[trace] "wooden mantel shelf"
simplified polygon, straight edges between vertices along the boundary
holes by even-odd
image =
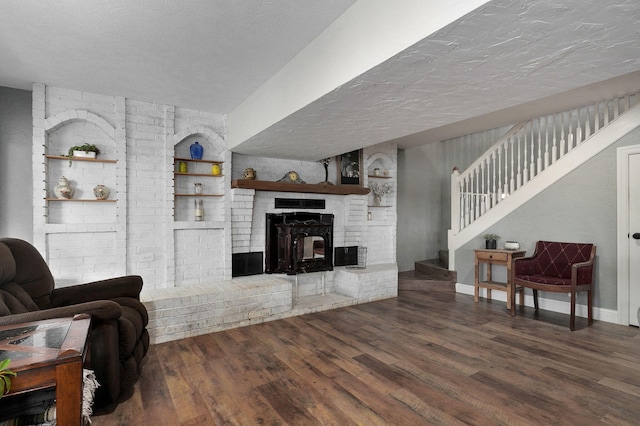
[[[320,183],[322,184],[308,184],[281,182],[277,182],[254,180],[240,179],[231,181],[231,188],[253,189],[259,191],[293,192],[302,193],[314,193],[340,195],[365,195],[370,192],[370,188],[365,188],[355,185],[335,185]]]

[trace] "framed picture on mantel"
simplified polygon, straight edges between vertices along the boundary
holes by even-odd
[[[356,185],[361,186],[363,185],[362,176],[362,150],[360,149],[337,156],[338,178],[338,184],[343,185]]]

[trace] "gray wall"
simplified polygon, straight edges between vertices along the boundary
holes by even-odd
[[[441,144],[432,144],[417,148],[398,151],[398,183],[397,212],[398,216],[397,239],[397,262],[399,271],[413,270],[415,261],[436,258],[438,251],[443,245],[440,234],[442,220],[440,211],[441,197],[440,183],[441,169]],[[446,238],[443,243],[446,247]]]
[[[532,254],[536,240],[544,240],[578,242],[592,242],[597,246],[596,275],[594,298],[594,306],[606,309],[617,310],[617,252],[616,248],[617,204],[617,174],[616,151],[618,147],[640,144],[640,128],[637,128],[598,155],[587,162],[526,203],[487,231],[501,236],[503,240],[517,240],[528,255]],[[456,269],[458,273],[458,282],[473,285],[474,279],[474,267],[473,250],[482,246],[484,242],[479,238],[468,243],[456,252]],[[543,297],[567,301],[567,296],[545,293]],[[581,294],[578,302],[586,304],[586,294]]]
[[[32,147],[32,126],[31,91],[26,91],[0,87],[0,237],[14,237],[24,239],[31,242],[33,238],[33,220]]]
[[[617,310],[617,270],[616,236],[617,214],[616,151],[618,147],[640,144],[640,128],[638,128],[526,203],[504,219],[485,231],[502,236],[499,246],[506,240],[515,240],[531,255],[537,240],[581,242],[593,242],[597,247],[596,267],[597,271],[594,307]],[[450,175],[454,165],[463,170],[505,133],[509,126],[442,142],[439,146],[432,145],[399,152],[398,207],[398,265],[400,271],[413,269],[413,262],[433,257],[438,249],[446,249],[447,231],[450,227]],[[474,285],[474,249],[483,247],[484,241],[479,236],[456,251],[456,267],[459,283]],[[565,296],[545,293],[544,297],[567,301]],[[504,281],[504,272],[497,268],[496,279]],[[586,304],[586,295],[580,295],[579,303]],[[437,170],[438,176],[434,176],[432,170]]]
[[[450,227],[450,190],[451,174],[454,167],[464,170],[512,127],[508,126],[450,140],[443,142],[405,150],[398,150],[398,203],[397,260],[399,271],[413,270],[415,261],[437,258],[438,250],[447,250],[447,231]]]

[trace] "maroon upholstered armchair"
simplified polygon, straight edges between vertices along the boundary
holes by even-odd
[[[55,288],[53,276],[37,249],[27,242],[19,239],[1,238],[0,243],[0,326],[55,318],[70,317],[84,312],[92,316],[90,339],[91,348],[88,368],[93,369],[100,386],[96,391],[93,408],[96,415],[110,412],[120,403],[134,394],[134,386],[141,372],[141,364],[149,346],[149,335],[146,329],[148,318],[147,312],[139,297],[143,282],[140,276],[126,276],[62,288]]]
[[[538,310],[538,290],[552,292],[571,293],[570,329],[574,331],[575,327],[576,293],[582,291],[586,291],[588,295],[588,323],[591,324],[593,320],[593,300],[592,295],[596,247],[592,244],[553,242],[547,241],[537,241],[533,257],[519,258],[515,259],[513,264],[511,282],[515,287],[519,286],[533,289],[534,307]],[[512,291],[511,316],[515,315],[515,291]]]

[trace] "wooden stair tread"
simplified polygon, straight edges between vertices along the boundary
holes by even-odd
[[[427,273],[415,270],[411,271],[399,272],[398,277],[398,290],[437,291],[448,291],[455,292],[455,280],[446,279]]]

